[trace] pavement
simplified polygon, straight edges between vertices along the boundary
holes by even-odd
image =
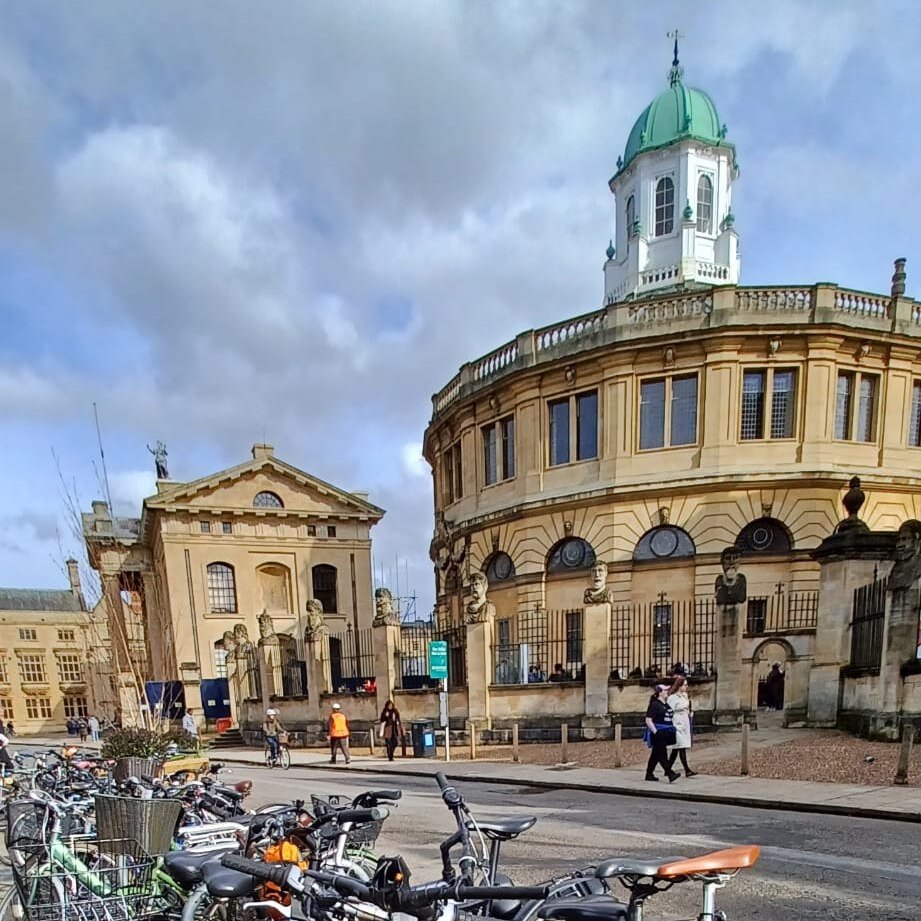
[[[878,786],[706,775],[706,765],[699,765],[704,770],[693,778],[681,778],[672,784],[661,778],[657,784],[645,781],[643,767],[632,766],[619,769],[581,767],[577,764],[551,766],[482,760],[445,762],[443,754],[433,759],[398,758],[390,763],[385,757],[363,754],[361,746],[354,746],[351,766],[340,763],[338,770],[354,773],[415,777],[432,777],[440,770],[451,780],[559,790],[569,790],[736,806],[921,823],[921,788],[898,786]],[[228,748],[208,752],[212,759],[230,763],[264,765],[263,750],[254,748]],[[292,766],[328,771],[331,767],[326,751],[318,749],[291,749]],[[18,738],[12,740],[13,747],[22,749],[61,744],[67,736]],[[572,745],[569,751],[578,754],[578,745]],[[488,747],[480,751],[488,756]]]

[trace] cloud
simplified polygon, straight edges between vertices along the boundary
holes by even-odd
[[[116,514],[136,517],[140,512],[141,504],[144,499],[156,493],[156,482],[154,473],[148,470],[113,471],[109,476],[109,486],[111,493],[112,501]]]

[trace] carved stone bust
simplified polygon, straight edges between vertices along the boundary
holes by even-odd
[[[375,616],[372,623],[372,627],[399,625],[399,616],[395,609],[393,597],[391,591],[385,587],[380,587],[375,590]]]
[[[326,630],[326,626],[323,616],[323,610],[322,603],[316,599],[311,599],[306,602],[306,623],[304,635],[305,641],[310,642],[314,642],[318,640]]]
[[[471,598],[466,607],[464,617],[464,624],[486,623],[495,617],[495,606],[487,599],[488,582],[485,574],[476,570],[471,576],[470,582]]]
[[[611,599],[611,594],[606,585],[608,570],[607,564],[603,561],[597,559],[592,568],[591,585],[584,591],[584,604],[595,604],[610,603]]]
[[[721,555],[722,575],[717,576],[715,583],[716,605],[721,606],[733,606],[745,603],[747,599],[747,585],[745,576],[739,572],[739,566],[741,554],[737,547],[733,546],[724,549]]]
[[[277,634],[275,633],[273,621],[270,615],[265,610],[258,618],[258,622],[260,637],[258,644],[260,647],[268,645],[279,645],[279,640]]]
[[[899,527],[896,544],[893,552],[894,564],[889,576],[888,585],[890,591],[904,591],[914,586],[921,577],[921,522],[914,519],[908,519]]]

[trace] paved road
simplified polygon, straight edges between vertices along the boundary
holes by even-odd
[[[534,813],[541,821],[517,841],[505,845],[502,862],[515,880],[524,883],[541,881],[563,868],[582,866],[606,856],[653,856],[690,855],[748,842],[762,845],[762,858],[753,870],[744,871],[720,894],[719,905],[735,921],[798,921],[851,918],[866,921],[916,921],[921,903],[921,825],[677,802],[581,792],[471,783],[460,785],[468,803],[481,818]],[[415,883],[438,877],[437,845],[453,827],[433,782],[426,779],[384,777],[375,785],[373,775],[349,775],[345,768],[322,771],[293,768],[287,772],[237,766],[232,779],[251,777],[256,781],[249,806],[307,796],[312,793],[355,792],[374,787],[402,786],[404,798],[385,826],[377,848],[382,853],[403,853],[413,870]],[[649,919],[697,916],[698,889],[687,882],[647,903]]]

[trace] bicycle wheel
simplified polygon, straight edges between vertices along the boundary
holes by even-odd
[[[265,763],[268,768],[273,768],[275,764],[275,760],[272,756],[271,749],[266,746],[264,753]]]
[[[290,768],[291,762],[289,749],[285,746],[280,746],[279,757],[281,766],[284,770],[288,770]]]

